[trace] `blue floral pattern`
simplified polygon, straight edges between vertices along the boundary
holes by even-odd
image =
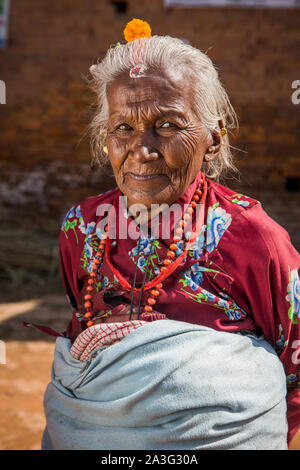
[[[92,269],[94,254],[98,250],[99,241],[102,237],[103,233],[99,227],[96,227],[96,222],[91,222],[85,225],[83,219],[80,205],[72,207],[67,213],[64,219],[61,229],[65,234],[66,238],[68,238],[68,230],[72,229],[74,233],[77,243],[79,242],[75,227],[85,236],[84,239],[83,249],[80,260],[81,262],[80,266],[88,273],[92,273]],[[101,288],[109,285],[109,280],[107,276],[102,276],[99,272],[101,265],[99,265],[97,282],[95,282],[96,292]],[[118,282],[118,280],[114,278],[114,282]]]
[[[93,244],[92,242],[94,237],[93,236],[93,231],[95,226],[95,222],[92,222],[88,224],[85,230],[86,238],[85,236],[84,247],[84,251],[86,252],[87,256],[87,258],[91,259],[93,254]]]
[[[141,235],[140,239],[140,243],[139,250],[141,254],[141,251],[144,255],[148,255],[150,253],[151,247],[151,239],[149,236],[148,238],[142,235]],[[138,254],[138,245],[132,249],[133,250],[129,252],[129,256],[132,258]]]
[[[250,202],[245,199],[248,199],[248,197],[238,193],[231,196],[231,202],[232,202],[238,205],[245,207],[249,206]]]
[[[185,242],[183,240],[179,240],[181,241],[176,242],[177,248],[174,252],[177,258],[179,256],[183,253],[185,246]]]
[[[278,339],[276,340],[275,347],[276,352],[280,355],[288,344],[288,341],[285,341],[284,338],[283,329],[281,324],[279,324],[279,328]]]
[[[191,246],[188,253],[191,257],[193,259],[198,259],[202,257],[205,244],[205,237],[206,227],[207,226],[203,225],[200,232],[195,241]],[[189,238],[189,237],[190,236],[186,237]]]
[[[71,208],[70,208],[65,217],[62,224],[61,229],[63,231],[65,230],[67,222],[71,220],[70,219],[74,218],[75,213],[74,212],[74,206]]]
[[[247,196],[239,193],[237,193],[230,196],[230,198],[231,202],[240,206],[247,207],[250,205],[250,201],[248,201],[252,199]],[[261,205],[261,202],[257,200],[255,200],[255,202]]]
[[[300,283],[298,271],[296,268],[291,270],[289,266],[289,283],[287,287],[287,292],[286,299],[290,304],[288,312],[288,316],[292,321],[293,324],[298,324],[298,318],[300,318]]]
[[[220,292],[216,295],[201,287],[203,279],[203,272],[209,272],[207,271],[217,272],[217,271],[204,267],[200,266],[196,263],[191,268],[182,273],[182,277],[179,281],[184,287],[188,287],[195,292],[190,292],[182,287],[180,289],[184,294],[187,297],[194,301],[201,303],[205,303],[223,310],[227,316],[229,320],[233,321],[240,320],[246,317],[247,313],[234,302],[227,294]]]
[[[195,263],[194,265],[193,265],[188,269],[182,273],[185,281],[184,285],[188,285],[193,291],[197,290],[200,285],[201,287],[203,280],[203,275],[201,271],[203,271],[203,269]]]
[[[96,251],[98,250],[99,242],[102,238],[103,232],[99,226],[96,226],[96,222],[90,222],[85,226],[82,219],[79,227],[80,231],[85,235],[83,249],[80,260],[82,268],[90,274],[93,270],[93,261]],[[110,283],[109,278],[100,274],[100,272],[102,263],[97,270],[98,276],[96,281],[95,279],[95,287],[97,292],[102,288],[107,287]],[[76,211],[77,217],[81,217],[80,206]],[[112,284],[119,282],[115,276]]]
[[[300,372],[295,372],[297,373],[294,373],[287,375],[287,386],[288,390],[300,389]]]
[[[148,257],[150,256],[149,260],[148,265],[149,272],[148,273],[149,279],[159,274],[160,270],[157,265],[161,262],[158,250],[161,248],[158,240],[152,240],[151,236],[147,236],[141,235],[139,250],[139,256],[138,253],[138,240],[136,246],[128,252],[128,254],[132,261],[137,264],[140,271],[144,272]],[[151,252],[151,243],[152,245],[152,255]]]
[[[78,245],[78,237],[75,228],[79,222],[83,221],[82,220],[82,216],[80,221],[77,217],[77,208],[76,211],[76,216],[75,213],[75,206],[73,206],[67,213],[62,224],[61,229],[64,233],[68,240],[68,236],[67,232],[71,229],[71,231],[72,229]]]
[[[230,225],[232,220],[231,215],[219,206],[219,203],[217,203],[213,206],[209,207],[207,217],[207,233],[206,238],[207,236],[206,243],[207,243],[206,248],[209,253],[213,251],[217,246],[221,239],[223,235]]]
[[[86,233],[85,226],[81,211],[80,205],[79,204],[76,208],[76,216],[78,219],[79,223],[78,227],[81,233],[85,234]]]

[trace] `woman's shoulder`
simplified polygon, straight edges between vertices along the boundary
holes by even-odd
[[[231,189],[221,184],[211,180],[208,180],[208,185],[209,199],[212,200],[214,199],[221,204],[226,205],[231,208],[232,212],[238,213],[257,205],[261,206],[261,202],[254,198],[241,193]]]
[[[257,251],[260,247],[275,253],[278,248],[278,243],[287,244],[291,246],[291,241],[288,232],[265,211],[261,202],[256,199],[234,191],[227,187],[215,182],[210,182],[209,187],[209,196],[210,201],[209,206],[216,207],[220,206],[221,210],[229,216],[230,224],[227,223],[228,227],[228,235],[233,234],[235,238],[240,238],[240,244],[251,247],[255,246]]]
[[[116,188],[94,196],[89,196],[75,204],[68,210],[63,220],[61,229],[64,230],[69,223],[73,223],[71,221],[77,220],[81,223],[82,227],[94,222],[98,219],[99,215],[99,208],[105,205],[109,208],[111,204],[112,205],[116,195],[118,193],[118,189]]]

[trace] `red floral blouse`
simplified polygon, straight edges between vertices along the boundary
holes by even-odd
[[[177,269],[165,280],[155,310],[166,314],[167,318],[208,326],[217,330],[235,333],[242,332],[253,332],[263,335],[273,346],[284,366],[287,378],[287,401],[289,430],[288,441],[293,437],[300,425],[300,340],[299,336],[300,314],[300,285],[299,276],[300,256],[291,243],[288,233],[265,213],[259,201],[237,193],[219,184],[207,179],[207,195],[205,203],[204,222],[195,242]],[[91,267],[102,234],[99,222],[104,216],[97,215],[100,205],[116,203],[118,226],[129,224],[132,220],[117,196],[122,194],[116,189],[97,196],[88,197],[69,210],[62,224],[60,236],[60,255],[62,276],[66,293],[73,309],[73,316],[64,334],[73,341],[86,326],[84,302],[84,297]],[[137,263],[137,286],[141,285],[148,255],[150,256],[148,281],[155,278],[159,272],[160,263],[165,259],[169,244],[172,240],[173,222],[171,218],[171,232],[170,239],[155,238],[153,250],[150,255],[150,235],[142,233],[139,256],[137,250],[138,239],[116,239],[110,247],[110,258],[113,265],[131,285]],[[104,258],[95,286],[92,306],[99,316],[111,317],[131,301],[131,292],[122,286]],[[200,180],[200,172],[186,192],[177,202],[182,206],[189,203]],[[150,292],[144,292],[141,305],[145,305]],[[134,296],[134,304],[138,305],[139,297],[139,291]],[[178,244],[178,255],[182,252],[184,245]]]

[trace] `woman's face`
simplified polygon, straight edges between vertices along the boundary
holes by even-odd
[[[204,157],[213,141],[211,135],[207,132],[199,119],[192,110],[193,96],[192,87],[189,79],[180,75],[170,78],[165,74],[149,73],[146,77],[130,78],[128,73],[124,73],[111,83],[107,91],[107,96],[109,107],[109,115],[107,139],[108,153],[118,187],[127,198],[129,207],[136,203],[143,204],[148,208],[153,204],[159,204],[166,203],[170,205],[184,193],[201,168]]]

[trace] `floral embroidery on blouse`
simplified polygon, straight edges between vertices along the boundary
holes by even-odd
[[[79,224],[78,227],[81,232],[81,233],[85,234],[86,233],[85,228],[85,226],[81,211],[80,205],[79,204],[76,208],[76,216],[78,219]]]
[[[248,197],[238,193],[233,195],[230,198],[232,203],[234,203],[241,206],[245,207],[249,206],[250,202],[244,199]]]
[[[248,199],[252,199],[247,196],[239,193],[235,193],[237,194],[234,194],[229,197],[231,201],[231,202],[244,207],[248,207],[250,204],[250,202],[246,200]],[[261,205],[261,202],[257,200],[255,200],[257,203]]]
[[[85,230],[85,234],[86,236],[84,242],[84,252],[86,256],[86,257],[89,261],[88,270],[89,274],[92,270],[92,266],[91,268],[92,262],[93,250],[95,250],[95,252],[98,247],[99,242],[97,234],[95,232],[93,233],[95,226],[95,222],[91,222],[89,223],[88,223]]]
[[[83,269],[89,273],[93,272],[92,271],[93,259],[97,251],[99,246],[99,242],[102,238],[103,233],[99,227],[95,227],[95,222],[91,222],[84,226],[83,219],[79,227],[82,233],[85,234],[84,244],[80,259],[81,263],[80,265]],[[97,271],[98,276],[95,279],[95,288],[96,292],[118,281],[114,275],[114,280],[111,284],[108,277],[101,274],[101,270],[102,262]]]
[[[81,233],[85,234],[86,232],[84,223],[81,211],[80,205],[76,206],[78,207],[73,206],[67,213],[62,224],[61,229],[64,233],[67,239],[68,239],[68,235],[67,234],[68,230],[72,229],[74,233],[76,240],[77,244],[79,243],[77,234],[75,228],[77,226]],[[72,221],[70,220],[73,219]]]
[[[193,259],[198,259],[202,257],[205,244],[205,237],[206,227],[207,226],[203,225],[199,234],[194,242],[191,246],[188,252],[188,255]],[[190,233],[191,232],[187,233],[187,239],[191,238],[190,237]]]
[[[207,304],[223,310],[227,316],[229,320],[236,321],[246,317],[247,313],[234,302],[227,294],[220,292],[216,295],[201,287],[202,279],[202,272],[207,271],[212,271],[217,273],[218,271],[196,265],[198,270],[192,270],[193,266],[189,269],[182,273],[183,277],[178,283],[182,283],[184,287],[187,286],[192,290],[197,292],[193,293],[186,290],[181,287],[180,289],[184,294],[187,297],[194,301]]]
[[[184,279],[180,279],[179,282],[182,282],[184,286],[188,286],[193,290],[197,290],[200,285],[201,287],[203,280],[203,276],[202,272],[206,269],[201,267],[196,264],[194,264],[188,269],[182,273]]]
[[[67,239],[68,239],[68,235],[67,234],[68,230],[72,229],[74,233],[74,234],[78,245],[78,239],[77,234],[75,228],[78,222],[77,218],[75,216],[74,207],[72,207],[67,213],[62,224],[61,229],[64,233]],[[75,219],[73,220],[71,222],[71,219]]]
[[[288,317],[292,320],[292,324],[298,324],[298,318],[300,318],[300,282],[297,268],[291,270],[289,266],[289,282],[287,286],[287,292],[286,299],[290,304],[288,312]]]
[[[217,203],[212,206],[208,208],[207,221],[207,235],[206,243],[207,243],[206,247],[208,252],[212,252],[217,246],[225,232],[231,224],[232,219],[231,214],[227,213],[224,209],[219,206],[219,203]]]
[[[131,250],[127,253],[133,262],[138,264],[138,268],[144,273],[148,257],[150,255],[148,266],[148,274],[149,278],[153,277],[159,274],[161,269],[157,266],[161,261],[158,252],[161,248],[158,240],[156,238],[152,243],[152,254],[150,254],[151,248],[151,236],[146,237],[142,235],[140,239],[139,256],[138,253],[138,241],[136,246]]]
[[[297,372],[293,374],[289,374],[287,377],[287,386],[288,390],[300,389],[300,372]]]
[[[283,329],[281,324],[279,324],[279,329],[278,338],[276,341],[275,345],[275,349],[278,355],[280,355],[288,344],[288,341],[284,341]]]
[[[65,217],[62,224],[61,229],[62,230],[64,231],[66,226],[66,224],[69,220],[73,218],[75,214],[74,211],[74,207],[75,206],[71,207],[65,216]]]

